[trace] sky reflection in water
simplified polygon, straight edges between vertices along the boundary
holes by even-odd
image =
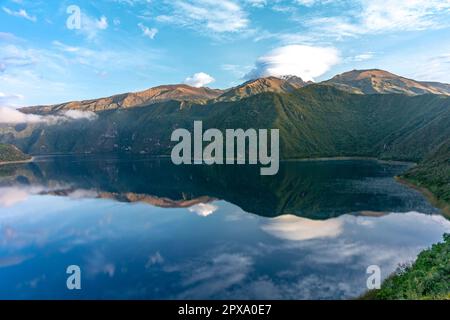
[[[365,211],[349,210],[348,214],[329,214],[320,196],[316,202],[312,201],[290,203],[278,198],[274,208],[287,207],[297,212],[284,212],[272,218],[245,211],[228,199],[235,200],[235,195],[224,192],[225,198],[203,193],[202,201],[191,201],[198,198],[196,194],[170,202],[160,200],[165,193],[144,198],[125,193],[137,186],[120,183],[120,174],[112,175],[114,190],[102,190],[70,179],[50,180],[51,170],[41,168],[38,175],[35,169],[19,167],[12,175],[1,178],[0,198],[0,298],[63,298],[118,298],[157,299],[196,298],[272,299],[349,298],[364,293],[366,286],[366,267],[375,264],[381,267],[383,277],[387,276],[401,263],[412,261],[421,250],[441,240],[443,233],[450,232],[450,222],[440,215],[417,193],[395,183],[388,165],[372,163],[373,170],[382,174],[363,176],[358,180],[342,177],[330,177],[326,184],[349,181],[357,191],[353,194],[356,209],[361,209],[358,200],[381,196],[372,183],[370,191],[361,196],[361,185],[368,179],[379,179],[385,193],[397,192],[403,200],[385,201],[398,209],[397,213],[379,211],[377,206],[367,207]],[[66,267],[72,264],[80,265],[82,272],[82,291],[66,290]],[[305,206],[315,206],[328,214],[325,218],[312,219],[310,212],[315,210],[304,210]],[[419,207],[424,213],[419,213],[410,206]],[[364,161],[351,166],[366,166]],[[347,200],[340,202],[347,209]],[[164,190],[170,194],[178,190]],[[349,189],[341,188],[337,193]]]

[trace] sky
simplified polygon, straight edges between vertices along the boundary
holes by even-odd
[[[61,1],[48,0],[0,0],[0,106],[15,107],[96,98],[126,92],[143,90],[157,85],[182,83],[215,88],[228,88],[253,78],[264,76],[297,75],[305,80],[322,81],[340,73],[354,69],[380,68],[413,79],[450,83],[450,0],[350,0],[346,1],[314,0],[101,0],[94,1],[80,0]]]

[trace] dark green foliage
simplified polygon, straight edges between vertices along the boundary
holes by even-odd
[[[39,126],[34,129],[34,133],[25,138],[0,137],[4,142],[13,142],[29,152],[38,154],[57,153],[144,153],[158,155],[168,155],[174,143],[170,142],[170,135],[174,129],[183,127],[188,129],[192,128],[194,120],[203,120],[205,129],[211,127],[222,129],[231,128],[280,128],[281,154],[283,158],[304,158],[336,156],[367,156],[388,159],[420,161],[450,136],[450,97],[436,95],[408,96],[397,94],[386,94],[362,95],[350,94],[329,86],[321,85],[311,85],[288,94],[263,93],[235,102],[221,102],[202,105],[172,101],[131,109],[106,111],[99,113],[99,119],[92,121],[77,121],[51,126]]]
[[[423,187],[429,190],[440,200],[450,203],[450,139],[444,143],[434,152],[417,166],[408,171],[403,177],[418,186]]]
[[[403,299],[450,299],[450,233],[444,236],[444,242],[433,245],[431,248],[420,253],[416,261],[412,266],[406,267],[390,277],[383,283],[381,289],[368,292],[362,299],[380,299],[384,300]]]

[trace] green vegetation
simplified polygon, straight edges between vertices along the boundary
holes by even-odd
[[[212,127],[221,129],[230,128],[280,128],[281,157],[286,158],[302,158],[348,156],[377,157],[383,159],[420,161],[450,136],[450,97],[435,95],[408,96],[399,94],[388,94],[360,95],[347,93],[332,87],[323,85],[311,85],[288,93],[262,93],[239,101],[211,103],[204,105],[171,101],[134,108],[103,111],[95,121],[74,121],[51,126],[37,125],[32,129],[17,133],[15,137],[10,134],[0,135],[0,140],[7,143],[13,142],[26,152],[37,154],[60,153],[142,153],[158,155],[169,155],[173,144],[170,140],[170,135],[174,129],[182,127],[191,129],[194,120],[203,120],[205,129]]]
[[[434,152],[422,162],[401,177],[420,187],[428,189],[441,201],[448,203],[450,203],[450,138]]]
[[[406,174],[405,178],[416,184],[430,189],[440,199],[449,202],[448,145],[450,134],[450,96],[427,94],[416,96],[409,96],[402,94],[353,94],[325,85],[311,85],[286,93],[264,92],[238,101],[197,104],[193,102],[167,101],[139,107],[101,111],[97,120],[91,121],[79,120],[49,126],[44,124],[30,124],[20,132],[12,130],[0,135],[0,142],[13,143],[28,153],[39,154],[68,153],[100,153],[169,155],[174,144],[169,139],[175,128],[185,128],[192,130],[194,120],[202,120],[205,130],[212,127],[221,129],[232,128],[278,128],[280,132],[281,157],[285,159],[326,157],[355,156],[421,162],[416,168]]]
[[[4,144],[0,144],[0,163],[7,162],[13,162],[29,160],[32,157],[30,157],[22,152],[17,148],[15,146]]]
[[[433,245],[431,248],[420,253],[416,261],[412,266],[404,268],[384,281],[380,290],[376,290],[370,291],[361,298],[366,299],[378,299],[383,300],[406,299],[450,299],[450,233],[444,236],[444,242]]]

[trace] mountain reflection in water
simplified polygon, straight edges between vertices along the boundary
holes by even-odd
[[[12,175],[4,178],[3,185],[27,185],[44,188],[48,194],[67,196],[107,198],[125,202],[143,202],[162,207],[188,207],[221,199],[237,205],[245,211],[268,217],[274,217],[284,214],[290,214],[315,219],[325,219],[343,214],[368,211],[379,212],[405,212],[415,210],[426,213],[434,213],[438,212],[419,193],[396,182],[392,177],[407,169],[409,164],[393,163],[385,163],[367,160],[281,162],[279,174],[272,176],[261,176],[257,167],[248,165],[236,166],[175,166],[166,158],[106,158],[90,156],[82,157],[63,156],[47,159],[31,164],[17,167]]]
[[[282,162],[277,176],[259,176],[259,168],[247,166],[178,167],[171,164],[169,159],[86,157],[61,156],[36,159],[35,163],[0,167],[0,299],[296,299],[332,299],[353,298],[365,292],[368,265],[380,265],[383,279],[393,272],[399,264],[413,261],[419,252],[442,238],[443,233],[450,232],[450,223],[417,192],[397,183],[392,177],[407,169],[408,165],[365,160]],[[82,291],[66,290],[66,267],[73,264],[79,265],[82,271]]]

